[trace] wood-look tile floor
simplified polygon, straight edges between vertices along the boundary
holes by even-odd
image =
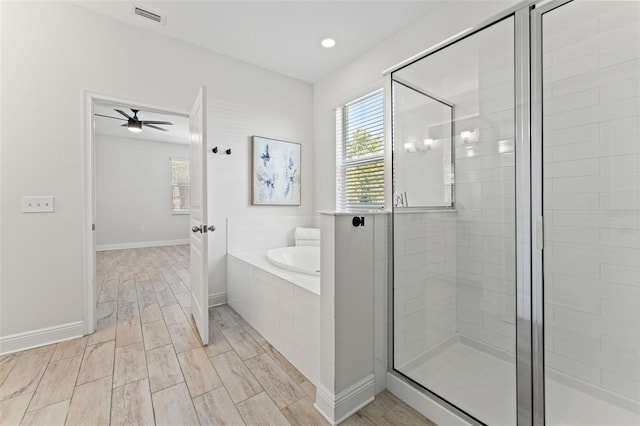
[[[201,345],[190,312],[189,273],[189,245],[97,252],[98,308],[98,329],[93,335],[0,357],[0,425],[119,425],[123,424],[192,425],[326,425],[327,421],[314,409],[315,387],[254,329],[227,305],[210,308],[210,342],[208,346]],[[370,404],[342,424],[348,425],[434,425],[385,390]]]

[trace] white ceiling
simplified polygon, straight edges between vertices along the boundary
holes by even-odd
[[[146,127],[139,133],[130,132],[127,128],[120,125],[127,123],[125,118],[115,111],[116,107],[132,117],[131,106],[125,105],[116,105],[104,103],[96,103],[94,106],[94,113],[109,116],[115,118],[110,118],[94,115],[95,133],[100,134],[133,139],[171,143],[189,144],[189,123],[187,117],[141,110],[136,114],[139,120],[168,121],[174,124],[172,126],[164,125],[157,126],[168,130],[166,132]]]
[[[286,1],[255,0],[215,1],[137,1],[73,1],[78,5],[127,23],[223,54],[311,83],[315,82],[369,50],[386,38],[408,26],[425,14],[439,2],[431,0],[411,1],[400,0],[356,1],[327,0],[323,1],[292,0]],[[157,23],[133,14],[133,4],[166,17],[166,23]],[[337,45],[328,50],[320,46],[320,41],[327,37],[335,38]]]

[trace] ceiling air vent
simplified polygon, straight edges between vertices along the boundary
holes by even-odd
[[[136,6],[134,6],[133,11],[134,14],[145,18],[159,23],[164,23],[164,17],[160,15]]]

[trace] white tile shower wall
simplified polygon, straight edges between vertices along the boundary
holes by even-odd
[[[636,2],[576,2],[544,15],[544,123],[543,144],[544,156],[545,278],[546,366],[640,403],[640,76],[639,54],[640,50],[640,5]]]
[[[319,228],[319,216],[264,217],[255,217],[227,218],[227,252],[243,252],[261,250],[294,245],[294,233],[296,227],[312,227]]]
[[[515,354],[515,209],[514,136],[514,89],[513,44],[511,40],[503,40],[498,43],[480,43],[477,76],[452,96],[456,109],[456,157],[455,164],[457,225],[456,232],[456,329],[459,334],[511,354]],[[477,141],[464,142],[458,134],[463,130],[477,132]]]
[[[420,357],[435,346],[454,336],[456,332],[456,284],[455,280],[456,260],[456,213],[452,211],[411,212],[413,213],[395,213],[394,218],[394,267],[395,273],[393,301],[394,305],[394,359],[395,367],[400,369],[409,362]]]
[[[253,327],[261,334],[315,385],[318,385],[320,364],[320,300],[319,296],[267,272],[230,254],[227,256],[228,280],[228,303]]]

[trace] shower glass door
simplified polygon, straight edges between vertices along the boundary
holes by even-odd
[[[542,205],[539,209],[544,218],[543,278],[544,286],[544,348],[545,417],[547,425],[640,425],[640,64],[640,2],[622,2],[574,1],[564,4],[556,2],[539,11],[535,17],[536,42],[541,63],[537,70],[537,82],[541,100],[538,119],[542,150],[537,157],[541,161]]]
[[[511,15],[392,73],[394,194],[393,221],[394,268],[393,299],[393,369],[482,423],[493,425],[516,425],[516,224],[514,143],[515,139],[515,17]]]

